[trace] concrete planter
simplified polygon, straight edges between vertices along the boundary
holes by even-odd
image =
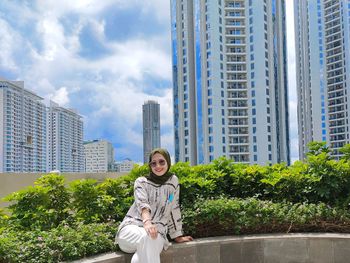
[[[181,244],[174,244],[166,251],[161,254],[161,263],[267,263],[350,263],[350,234],[344,234],[322,233],[317,234],[311,233],[302,234],[280,234],[262,235],[240,236],[218,237],[197,239],[192,242]],[[119,253],[112,253],[75,261],[75,263],[129,263],[131,258],[131,254]]]

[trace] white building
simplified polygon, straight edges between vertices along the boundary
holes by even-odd
[[[109,172],[113,170],[114,160],[114,150],[113,145],[109,142],[105,140],[95,140],[84,142],[85,165],[85,171],[91,173]]]
[[[115,171],[118,172],[130,172],[133,168],[135,164],[136,163],[128,158],[124,159],[124,160],[120,162],[116,162],[115,165]]]
[[[175,149],[175,161],[188,161],[192,164],[207,163],[221,156],[225,156],[238,162],[263,164],[290,161],[288,111],[286,29],[285,20],[285,0],[171,0],[172,25],[174,113]]]
[[[336,158],[342,156],[338,149],[349,142],[349,134],[350,94],[349,90],[350,84],[350,5],[348,0],[294,0],[294,11],[296,46],[296,62],[298,106],[299,148],[299,156],[304,159],[307,152],[307,144],[312,141],[324,141],[333,150],[333,154]]]
[[[48,154],[47,163],[48,171],[57,170],[61,172],[85,172],[84,163],[83,132],[83,124],[82,117],[74,110],[61,107],[57,104],[51,101],[48,110],[48,116],[47,120],[48,130],[47,140],[48,144]]]
[[[0,172],[46,172],[46,108],[42,101],[42,98],[28,90],[24,89],[24,81],[8,81],[0,78]]]
[[[153,149],[161,147],[160,132],[160,105],[155,101],[150,101],[144,102],[143,109],[143,145],[144,163],[149,163],[149,155]]]

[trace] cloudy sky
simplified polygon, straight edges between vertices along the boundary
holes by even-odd
[[[147,100],[158,100],[161,108],[161,144],[173,153],[172,85],[170,27],[170,0],[59,0],[0,0],[0,77],[10,80],[24,80],[25,88],[33,91],[45,99],[46,103],[52,100],[67,108],[75,108],[84,117],[84,140],[99,139],[106,139],[114,144],[117,160],[130,158],[138,162],[142,162],[142,104]],[[298,158],[297,147],[295,82],[294,70],[295,66],[293,48],[289,48],[289,68],[290,74],[291,145],[293,161]],[[292,25],[292,1],[287,1],[288,25]],[[288,36],[293,38],[293,31],[288,29]],[[292,39],[288,39],[289,44],[294,44]]]

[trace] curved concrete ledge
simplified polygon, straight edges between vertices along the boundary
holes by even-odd
[[[301,234],[280,234],[239,236],[217,237],[197,239],[195,241],[182,244],[173,244],[167,251],[163,251],[161,255],[161,263],[229,263],[233,262],[238,263],[350,263],[350,234],[316,233],[303,233]],[[120,252],[117,252],[75,261],[77,263],[130,263],[131,255]]]

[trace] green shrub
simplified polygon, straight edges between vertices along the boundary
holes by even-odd
[[[0,234],[0,261],[9,262],[37,263],[58,262],[69,260],[73,260],[100,253],[117,250],[114,244],[114,238],[117,226],[116,224],[78,224],[72,227],[65,225],[61,225],[54,229],[47,231],[41,231],[37,230],[31,231],[16,231],[8,230]]]
[[[114,197],[105,194],[98,185],[97,180],[91,179],[83,179],[81,180],[74,181],[70,184],[72,195],[72,200],[73,216],[76,221],[86,223],[99,222],[103,222],[103,217],[108,216],[105,212],[115,199]]]
[[[185,232],[196,237],[237,234],[284,232],[342,232],[350,233],[349,205],[350,201],[350,146],[343,148],[344,156],[340,161],[333,160],[325,144],[316,142],[309,145],[309,152],[305,161],[298,161],[289,167],[284,163],[264,166],[240,164],[225,158],[214,160],[211,164],[192,166],[187,163],[176,163],[170,170],[178,176],[181,185],[180,198],[184,220]],[[90,179],[77,180],[66,186],[63,176],[51,174],[38,179],[35,185],[9,195],[4,200],[12,202],[5,213],[0,210],[0,262],[56,262],[75,259],[117,249],[113,243],[118,222],[122,220],[134,199],[134,182],[136,178],[148,174],[148,165],[137,166],[127,175],[114,179],[107,179],[102,182]]]
[[[232,199],[222,198],[214,200],[198,200],[192,209],[188,208],[183,210],[185,232],[196,237],[202,237],[238,234],[276,233],[301,232],[344,232],[348,233],[350,230],[350,211],[338,208],[332,208],[323,203],[315,204],[282,202],[280,203],[274,203],[270,201],[263,201],[255,198],[239,199]]]
[[[64,177],[60,175],[50,174],[42,177],[35,181],[35,187],[30,186],[22,190],[11,194],[4,199],[7,201],[11,201],[12,203],[8,208],[11,213],[10,219],[13,223],[26,229],[49,229],[55,227],[61,223],[61,221],[68,217],[70,195],[64,184]]]

